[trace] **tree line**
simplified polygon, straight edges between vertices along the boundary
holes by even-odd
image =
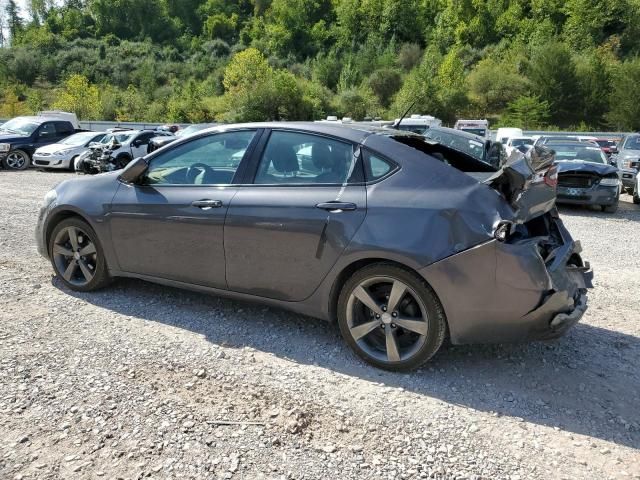
[[[640,0],[72,0],[28,0],[26,12],[21,12],[14,0],[0,1],[0,118],[53,107],[76,111],[82,119],[188,122],[320,119],[330,114],[355,118],[395,118],[413,104],[412,112],[431,114],[449,124],[462,117],[489,118],[493,124],[526,128],[555,128],[640,130],[640,103],[633,98],[640,75]]]

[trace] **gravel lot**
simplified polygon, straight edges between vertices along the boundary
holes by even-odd
[[[562,209],[562,214],[573,235],[580,239],[597,275],[586,317],[565,337],[555,342],[520,345],[445,347],[429,365],[411,374],[392,374],[373,369],[359,361],[341,341],[337,329],[322,322],[259,305],[231,301],[126,279],[99,293],[79,294],[65,290],[52,276],[51,266],[35,252],[33,233],[39,201],[49,189],[71,174],[29,171],[22,173],[0,171],[0,479],[43,478],[236,478],[254,479],[437,478],[441,479],[640,478],[640,210],[626,194],[618,214],[610,215],[582,209]]]

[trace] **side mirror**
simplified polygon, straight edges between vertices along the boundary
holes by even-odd
[[[123,170],[119,177],[120,180],[126,183],[134,183],[145,173],[148,168],[148,164],[146,162],[143,157],[138,157],[130,162]]]
[[[134,147],[140,147],[142,144],[141,140],[138,139],[134,141],[133,144]]]

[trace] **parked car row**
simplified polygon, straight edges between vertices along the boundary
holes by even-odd
[[[172,124],[160,126],[154,130],[140,130],[118,127],[101,132],[82,130],[75,115],[71,113],[58,111],[46,111],[34,116],[15,117],[0,126],[0,167],[10,170],[23,170],[31,166],[43,169],[68,169],[85,170],[76,167],[95,150],[92,146],[103,147],[108,144],[117,168],[123,168],[133,159],[151,152],[179,138],[192,134],[216,124],[204,124],[192,125],[182,129],[177,125]]]

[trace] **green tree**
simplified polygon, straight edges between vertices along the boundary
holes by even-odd
[[[637,101],[634,94],[640,81],[640,59],[636,58],[625,62],[615,69],[615,73],[612,78],[612,92],[610,98],[610,111],[607,117],[611,125],[620,130],[640,130],[640,102]]]
[[[9,31],[9,35],[12,42],[17,39],[23,30],[24,26],[24,22],[19,13],[19,8],[15,0],[7,0],[5,5],[6,23]]]
[[[468,76],[469,95],[474,104],[478,107],[480,114],[485,117],[504,110],[508,104],[526,92],[529,85],[528,79],[517,72],[511,62],[498,62],[491,58],[486,58],[477,63]]]
[[[548,103],[535,96],[522,96],[508,104],[506,113],[501,119],[500,124],[505,126],[526,129],[530,130],[543,128],[547,126],[550,115],[550,107]]]
[[[65,82],[62,90],[53,106],[58,109],[76,113],[79,119],[86,120],[95,120],[100,118],[101,110],[100,94],[97,86],[90,83],[86,77],[82,75],[75,74],[70,76]]]
[[[533,93],[549,104],[553,122],[561,126],[568,126],[578,121],[581,109],[581,97],[574,59],[566,45],[554,41],[540,47],[535,51],[528,70],[528,74],[532,84]]]

